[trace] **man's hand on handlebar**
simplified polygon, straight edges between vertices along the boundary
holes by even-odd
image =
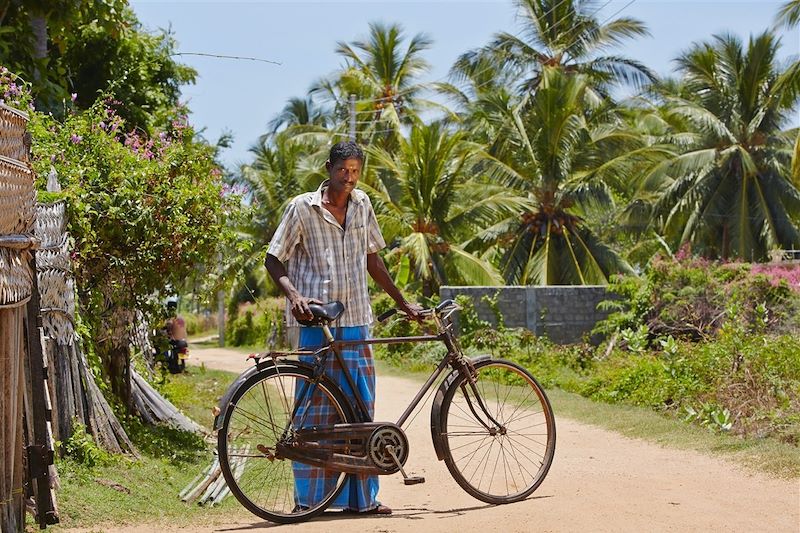
[[[438,314],[453,308],[459,309],[458,305],[452,300],[449,299],[442,302],[434,308],[427,309],[422,307],[418,304],[405,302],[404,306],[400,308],[393,308],[383,313],[377,317],[377,321],[383,322],[398,312],[402,312],[406,319],[412,319],[421,322],[433,314]]]
[[[416,303],[410,303],[405,301],[400,305],[400,310],[407,315],[409,319],[412,319],[421,322],[425,318],[423,313],[424,309],[423,307]]]

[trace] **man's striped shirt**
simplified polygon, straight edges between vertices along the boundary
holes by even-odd
[[[386,246],[381,234],[370,199],[363,191],[355,189],[351,192],[343,228],[322,204],[322,193],[328,183],[327,179],[316,191],[298,195],[288,205],[270,243],[267,252],[277,258],[286,265],[288,277],[302,296],[316,298],[324,303],[339,299],[345,306],[345,312],[335,325],[343,327],[369,325],[373,319],[367,286],[367,254],[377,252]],[[299,326],[287,302],[286,318],[288,326]]]

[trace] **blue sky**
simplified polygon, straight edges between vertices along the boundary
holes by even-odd
[[[226,130],[234,135],[234,145],[223,153],[223,162],[230,167],[249,161],[248,149],[267,128],[267,124],[292,96],[303,96],[315,80],[338,69],[344,62],[334,52],[337,41],[352,41],[367,36],[369,22],[401,23],[408,37],[421,31],[433,39],[433,47],[423,55],[433,68],[422,81],[443,80],[453,62],[462,52],[484,45],[498,31],[516,32],[515,13],[511,0],[429,0],[425,2],[403,0],[346,2],[328,0],[283,2],[265,1],[131,0],[130,4],[146,29],[171,28],[180,52],[254,57],[281,63],[277,64],[186,55],[177,59],[199,71],[197,84],[183,87],[183,94],[192,112],[191,120],[212,143]],[[629,16],[643,20],[653,36],[631,42],[616,53],[640,60],[660,74],[668,74],[673,68],[671,60],[694,41],[705,40],[718,33],[730,32],[744,39],[771,26],[781,1],[690,0],[599,0],[597,18],[602,21],[612,17]],[[781,33],[783,59],[800,55],[800,28]]]

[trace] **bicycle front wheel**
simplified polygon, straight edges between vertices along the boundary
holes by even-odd
[[[341,390],[326,378],[313,385],[311,370],[298,365],[284,365],[263,370],[248,379],[233,393],[218,435],[218,450],[221,470],[232,493],[243,506],[261,518],[280,523],[292,523],[307,520],[323,512],[334,500],[341,490],[346,480],[346,474],[324,470],[276,457],[276,445],[279,440],[302,423],[303,427],[353,422],[352,412]],[[300,407],[293,420],[292,414],[296,398]],[[307,406],[309,416],[303,416]]]
[[[531,374],[518,364],[503,360],[489,360],[475,364],[477,379],[474,389],[463,376],[458,376],[446,392],[442,404],[441,429],[444,439],[444,460],[455,480],[464,490],[479,500],[493,504],[511,503],[525,499],[542,483],[551,465],[555,449],[556,432],[553,412],[545,392]]]

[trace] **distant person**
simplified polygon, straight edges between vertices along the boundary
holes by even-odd
[[[188,337],[184,318],[177,313],[177,301],[170,299],[167,303],[168,316],[165,327],[171,347],[171,353],[167,360],[169,370],[173,373],[180,373],[185,367],[185,358],[180,357],[180,354],[188,354]]]
[[[329,178],[315,191],[299,195],[289,203],[269,245],[265,262],[269,274],[287,297],[286,319],[291,343],[305,349],[316,349],[324,344],[322,329],[318,327],[300,327],[298,320],[313,319],[308,303],[325,303],[337,300],[344,304],[346,310],[331,329],[336,339],[357,340],[368,338],[373,317],[367,285],[367,272],[401,309],[412,318],[419,318],[420,306],[406,301],[394,283],[378,253],[385,245],[369,197],[357,188],[365,155],[355,142],[342,142],[333,146],[325,165]],[[378,476],[352,475],[331,507],[353,512],[391,515],[391,509],[377,501]],[[370,418],[374,418],[375,376],[371,349],[367,344],[344,349],[342,354],[345,364],[368,408]],[[333,472],[294,461],[295,503],[301,509],[316,504],[327,491],[325,487],[339,477]],[[327,360],[326,372],[341,384],[350,401],[356,403],[342,372],[332,357]],[[312,420],[305,421],[310,425],[328,424],[339,421],[333,409],[322,406]],[[302,356],[301,360],[312,361],[314,356]]]

